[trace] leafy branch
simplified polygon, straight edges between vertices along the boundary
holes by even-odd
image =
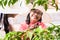
[[[27,0],[26,1],[27,4],[32,3],[34,8],[37,4],[38,6],[42,5],[45,9],[46,11],[48,9],[48,5],[50,5],[56,8],[56,12],[58,9],[58,5],[55,0],[50,1],[48,0],[33,0],[33,2],[31,2],[32,0],[29,1]]]
[[[32,30],[29,30],[25,32],[10,32],[7,34],[6,35],[4,39],[5,40],[58,40],[59,39],[60,40],[60,25],[55,25],[53,24],[47,28],[43,30],[39,27],[36,28]]]
[[[19,0],[0,0],[0,7],[1,5],[3,9],[6,5],[11,6],[9,5],[13,5]]]
[[[48,6],[49,4],[57,9],[55,10],[58,10],[58,5],[55,0],[50,1],[48,0],[25,0],[26,2],[26,4],[32,3],[33,5],[33,9],[37,4],[38,6],[42,5],[45,9],[46,11],[48,8]],[[8,0],[10,1],[6,0],[0,0],[0,6],[4,7],[3,8],[7,5],[10,6],[10,5],[14,5],[18,0]],[[50,3],[51,3],[52,4],[50,4]],[[20,5],[21,5],[21,4],[20,3]]]

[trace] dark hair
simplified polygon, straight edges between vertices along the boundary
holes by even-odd
[[[30,14],[29,12],[26,19],[26,22],[29,26],[30,22]],[[32,11],[36,13],[39,13],[37,12],[41,13],[41,15],[44,13],[37,9],[31,9],[30,13]],[[42,17],[37,21],[41,22],[42,21]]]
[[[9,33],[9,29],[8,28],[9,24],[8,19],[8,15],[6,13],[4,16],[4,29],[6,33]]]
[[[3,13],[0,13],[0,21],[1,23]]]

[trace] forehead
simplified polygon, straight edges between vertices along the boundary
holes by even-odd
[[[31,10],[30,12],[37,13],[43,14],[44,13],[37,9],[33,9],[35,10]]]
[[[39,10],[37,9],[33,9],[30,11],[38,13],[43,13]]]

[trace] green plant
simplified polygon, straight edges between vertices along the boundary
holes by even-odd
[[[36,28],[32,30],[28,30],[25,32],[11,32],[7,34],[6,35],[4,39],[5,40],[60,40],[60,25],[55,25],[53,24],[47,28],[43,30],[39,27]]]
[[[10,32],[8,33],[7,33],[4,39],[5,40],[21,40],[21,38],[22,32]]]
[[[10,5],[14,5],[18,0],[0,0],[0,6],[4,7],[3,8],[7,5],[10,6]]]
[[[36,4],[40,6],[41,4],[45,9],[46,11],[48,8],[49,3],[51,6],[52,6],[56,8],[57,11],[58,9],[58,5],[55,0],[52,0],[51,2],[48,0],[25,0],[26,2],[26,4],[32,3],[33,5],[33,9],[36,5]],[[19,0],[0,0],[0,6],[2,6],[4,8],[6,5],[11,6],[9,5],[13,5]],[[20,5],[21,7],[21,2]],[[52,4],[50,4],[50,3],[51,3]]]
[[[48,5],[50,5],[54,7],[55,7],[57,11],[58,9],[58,5],[55,0],[50,1],[48,0],[26,0],[26,2],[27,4],[32,3],[33,5],[33,7],[35,7],[37,3],[38,6],[42,5],[45,9],[46,11],[48,9]],[[31,3],[31,1],[32,1],[32,2]],[[51,3],[52,4],[50,4],[50,3]]]
[[[0,38],[0,40],[3,40],[3,38]]]

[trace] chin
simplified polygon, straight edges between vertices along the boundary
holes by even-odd
[[[37,21],[37,19],[33,19],[33,21]]]

